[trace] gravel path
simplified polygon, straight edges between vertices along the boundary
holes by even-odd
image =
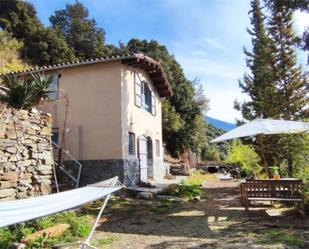
[[[239,205],[239,197],[238,182],[232,181],[224,182],[214,179],[209,179],[203,185],[207,198],[201,201],[175,203],[163,210],[157,209],[158,201],[146,201],[131,199],[127,200],[127,203],[117,208],[112,208],[106,222],[106,216],[95,235],[96,244],[99,248],[122,249],[191,249],[214,248],[235,248],[240,249],[255,248],[264,249],[269,248],[273,249],[292,248],[308,248],[304,242],[308,233],[309,223],[308,219],[295,215],[279,216],[278,209],[272,211],[269,206],[261,206],[254,208],[248,213]]]

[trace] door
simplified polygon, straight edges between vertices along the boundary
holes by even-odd
[[[146,137],[142,136],[139,139],[139,151],[140,169],[140,181],[145,182],[148,180],[147,163],[147,141]]]

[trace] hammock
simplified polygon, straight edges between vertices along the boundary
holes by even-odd
[[[4,227],[10,225],[19,223],[31,220],[71,209],[82,206],[87,203],[106,197],[101,209],[97,217],[97,219],[86,241],[79,243],[87,246],[93,248],[88,244],[96,226],[109,198],[112,193],[124,187],[118,180],[118,176],[108,180],[77,189],[48,195],[31,198],[28,199],[0,202],[0,227]]]

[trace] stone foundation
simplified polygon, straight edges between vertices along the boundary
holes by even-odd
[[[139,159],[110,159],[108,160],[86,160],[80,161],[82,165],[81,185],[85,185],[98,182],[115,176],[119,176],[120,181],[124,183],[127,186],[132,186],[138,184],[140,179],[139,170]],[[163,160],[155,159],[153,162],[153,179],[162,179],[166,175],[167,167]]]
[[[7,108],[0,106],[0,200],[16,199],[31,196],[49,193],[51,189],[52,167],[53,162],[52,155],[52,150],[50,142],[51,134],[51,126],[52,120],[50,115],[41,113],[34,109],[30,111],[22,110],[18,110]]]
[[[139,182],[139,161],[136,159],[110,159],[108,160],[86,160],[80,161],[82,165],[81,181],[80,184],[81,186],[89,184],[98,182],[113,177],[118,176],[120,181],[124,183],[126,186],[130,186],[135,185]]]

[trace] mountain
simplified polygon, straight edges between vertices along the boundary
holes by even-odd
[[[216,127],[217,128],[222,129],[226,131],[228,131],[235,128],[236,126],[235,124],[227,122],[217,119],[207,116],[204,116],[204,119],[210,124]]]

